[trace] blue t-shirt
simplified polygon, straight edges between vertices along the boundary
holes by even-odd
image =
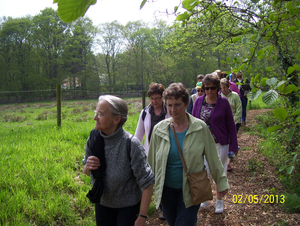
[[[175,138],[171,129],[169,129],[170,137],[170,148],[168,157],[167,162],[166,172],[165,179],[165,186],[178,189],[182,188],[183,178],[183,166],[179,155]],[[176,133],[180,146],[181,150],[182,150],[184,138],[186,134],[187,130],[185,131],[180,133]]]

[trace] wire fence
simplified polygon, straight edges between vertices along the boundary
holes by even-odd
[[[24,103],[33,102],[56,101],[56,89],[52,89],[48,90],[41,90],[19,91],[10,91],[0,92],[0,104],[5,104]],[[117,96],[121,98],[132,97],[142,97],[142,91],[117,92],[109,93],[111,92],[90,91],[74,90],[66,89],[62,89],[62,93],[61,98],[63,100],[71,100],[94,99],[98,99],[98,96],[108,94]]]

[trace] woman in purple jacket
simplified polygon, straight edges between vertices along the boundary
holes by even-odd
[[[212,134],[216,144],[220,158],[223,164],[226,174],[227,172],[227,166],[228,162],[227,155],[230,150],[237,153],[238,149],[236,128],[232,112],[231,107],[226,97],[221,97],[218,93],[220,89],[220,80],[217,74],[213,73],[214,74],[207,74],[204,78],[202,82],[202,87],[205,91],[205,95],[203,95],[196,99],[193,109],[192,114],[193,116],[202,120],[207,124]],[[215,213],[221,213],[224,211],[223,202],[219,193],[216,186],[217,197]],[[206,202],[201,204],[201,207],[206,207],[208,203]]]

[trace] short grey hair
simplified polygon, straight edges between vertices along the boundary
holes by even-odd
[[[103,95],[99,96],[99,102],[105,100],[103,101],[107,101],[111,106],[111,113],[114,115],[121,115],[121,120],[119,124],[119,127],[123,126],[127,120],[128,111],[128,107],[125,101],[118,97],[111,95]]]

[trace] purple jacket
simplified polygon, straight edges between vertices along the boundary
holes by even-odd
[[[211,113],[210,117],[211,131],[215,136],[221,145],[226,145],[230,143],[229,147],[230,151],[237,152],[238,150],[237,135],[236,128],[232,112],[231,107],[227,98],[219,96],[218,94],[218,98],[216,104]],[[197,98],[194,104],[192,115],[197,118],[200,118],[201,108],[206,94]]]
[[[233,91],[238,93],[239,95],[240,96],[241,96],[240,91],[238,88],[238,86],[233,82],[229,81],[230,86],[229,89]]]

